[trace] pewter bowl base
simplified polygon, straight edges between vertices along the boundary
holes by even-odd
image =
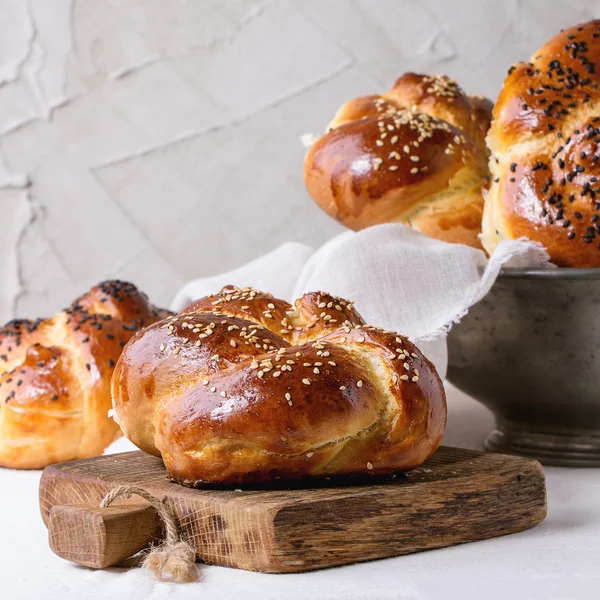
[[[549,466],[578,467],[600,467],[600,436],[584,435],[570,435],[534,432],[523,430],[513,424],[497,420],[497,428],[488,435],[484,443],[486,450],[493,452],[518,455],[539,460],[543,464]]]

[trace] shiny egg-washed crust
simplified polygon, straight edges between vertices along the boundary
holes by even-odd
[[[0,328],[0,467],[31,469],[41,468],[53,463],[99,455],[121,432],[107,413],[111,406],[110,381],[117,361],[126,343],[136,331],[170,315],[167,311],[156,309],[132,284],[107,280],[73,302],[71,306],[50,319],[15,320]]]
[[[482,233],[483,245],[490,254],[501,240],[524,237],[540,242],[546,247],[552,262],[561,267],[600,267],[600,20],[562,30],[536,52],[529,63],[519,63],[510,69],[494,109],[494,120],[487,139],[492,154],[490,165],[492,180],[485,203]]]
[[[338,110],[326,133],[308,149],[304,163],[304,180],[309,193],[320,207],[345,226],[355,230],[386,222],[400,222],[410,225],[428,236],[451,242],[481,247],[479,239],[483,206],[481,187],[488,174],[488,152],[484,140],[490,124],[492,103],[484,98],[465,95],[455,81],[445,76],[429,76],[407,73],[398,79],[386,94],[361,97],[349,101]]]
[[[366,325],[350,303],[322,292],[305,294],[292,305],[252,289],[227,287],[216,295],[200,299],[179,313],[136,334],[126,347],[116,367],[112,385],[114,412],[126,436],[142,450],[162,457],[169,477],[185,485],[237,484],[361,473],[383,474],[416,468],[437,449],[445,429],[446,411],[444,389],[434,367],[406,337]]]

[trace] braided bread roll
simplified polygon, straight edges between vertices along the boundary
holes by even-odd
[[[181,312],[138,333],[127,345],[116,367],[112,385],[114,412],[126,436],[142,450],[162,457],[170,477],[184,485],[199,486],[208,483],[233,484],[357,473],[385,473],[417,467],[437,449],[445,429],[446,411],[444,389],[434,367],[407,338],[366,325],[350,303],[323,293],[305,294],[292,305],[255,290],[228,287],[216,295],[197,300]]]
[[[492,156],[490,163],[492,181],[485,205],[481,240],[490,254],[501,240],[525,237],[544,244],[554,264],[563,267],[600,267],[600,20],[562,30],[536,52],[529,63],[519,63],[510,69],[494,109],[494,119],[487,140]]]
[[[0,466],[27,469],[41,468],[53,463],[99,455],[121,432],[107,413],[110,408],[110,381],[117,361],[126,343],[137,330],[167,316],[168,312],[157,309],[149,303],[147,297],[130,284],[117,281],[107,281],[93,288],[51,319],[15,320],[0,329]]]
[[[383,95],[373,95],[353,99],[342,106],[328,127],[328,131],[308,149],[304,164],[304,179],[308,192],[320,207],[345,226],[355,230],[386,222],[398,222],[407,224],[429,236],[447,241],[479,247],[483,202],[481,187],[488,175],[488,152],[484,140],[490,123],[492,104],[484,98],[467,96],[453,79],[443,76],[429,76],[407,73],[398,79],[392,88]]]

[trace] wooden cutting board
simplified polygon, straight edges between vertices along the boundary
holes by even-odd
[[[540,523],[546,516],[545,472],[537,461],[497,454],[487,454],[442,446],[424,466],[395,478],[311,482],[289,488],[280,483],[278,489],[189,489],[167,480],[161,460],[138,451],[64,463],[45,468],[40,485],[41,514],[49,529],[49,544],[55,553],[70,561],[97,568],[113,565],[162,537],[160,520],[154,509],[143,500],[133,498],[100,510],[98,506],[105,493],[120,485],[135,485],[160,498],[168,496],[182,529],[195,548],[200,559],[208,563],[270,573],[297,572],[410,553],[519,532]]]

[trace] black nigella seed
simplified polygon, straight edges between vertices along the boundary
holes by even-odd
[[[578,219],[581,219],[582,218],[582,214],[580,212],[576,211],[575,213],[574,211],[574,217]]]
[[[565,228],[569,227],[571,223],[570,224],[570,219],[569,221],[568,219],[563,222],[563,227]]]
[[[567,237],[569,238],[567,239],[573,239],[575,237],[575,233],[571,231],[572,232],[569,232]]]

